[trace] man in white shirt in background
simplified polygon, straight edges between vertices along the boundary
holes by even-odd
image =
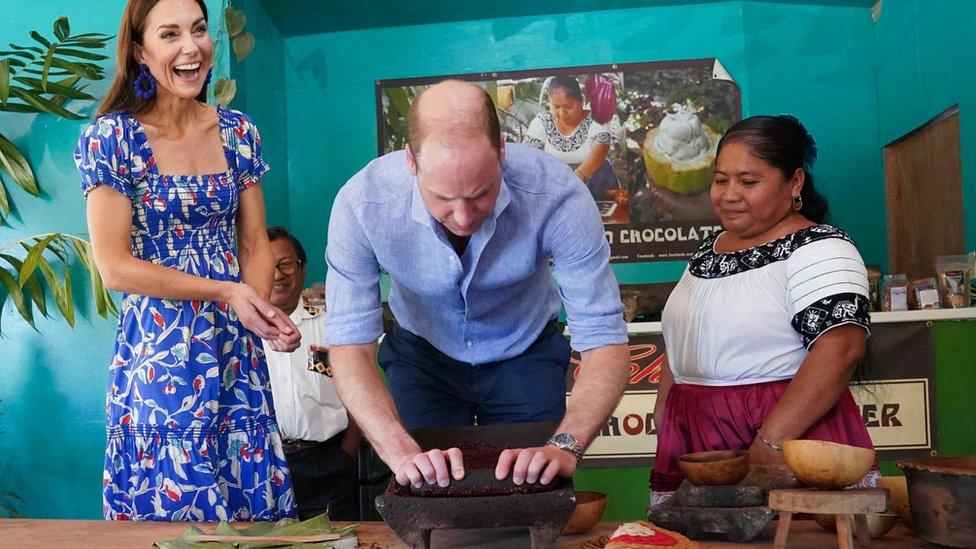
[[[268,233],[276,264],[270,302],[288,314],[301,333],[301,347],[290,353],[277,352],[265,345],[275,410],[292,479],[299,516],[304,520],[321,514],[328,508],[332,520],[357,520],[357,486],[358,470],[356,458],[361,439],[361,431],[348,415],[335,390],[325,348],[325,332],[321,309],[305,303],[301,296],[307,273],[307,256],[300,242],[281,226],[268,228]]]

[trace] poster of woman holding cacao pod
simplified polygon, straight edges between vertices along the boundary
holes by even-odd
[[[379,155],[404,147],[407,136],[407,114],[415,96],[428,85],[450,77],[479,83],[494,99],[505,140],[537,147],[567,163],[587,186],[601,212],[614,263],[678,260],[690,257],[702,240],[720,228],[712,210],[708,191],[713,174],[717,142],[726,129],[741,118],[741,97],[738,87],[716,59],[637,63],[443,76],[377,81],[376,91]]]

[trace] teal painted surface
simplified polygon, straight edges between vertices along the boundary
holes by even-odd
[[[878,46],[878,100],[880,144],[884,146],[919,127],[954,105],[959,105],[965,236],[966,250],[976,250],[976,155],[972,154],[976,143],[976,76],[971,69],[976,61],[976,42],[972,37],[972,29],[976,19],[976,2],[956,0],[902,0],[886,2],[875,28]]]
[[[884,186],[877,135],[878,109],[876,103],[876,57],[869,9],[848,7],[788,6],[770,3],[743,2],[743,14],[747,69],[749,77],[748,114],[792,113],[800,119],[818,142],[819,158],[813,169],[815,185],[827,198],[831,211],[830,221],[852,234],[865,261],[870,264],[885,265],[887,260]]]
[[[0,492],[12,491],[25,500],[16,506],[24,516],[51,518],[101,518],[101,469],[105,446],[104,407],[108,365],[114,339],[116,321],[99,318],[92,310],[87,286],[81,283],[83,276],[79,273],[72,279],[81,313],[73,330],[59,320],[39,320],[36,333],[20,319],[9,300],[2,310],[3,337],[0,341],[0,449]],[[35,116],[1,114],[0,126],[31,162],[45,196],[34,199],[6,180],[17,210],[9,225],[0,227],[0,245],[32,234],[53,231],[87,234],[84,203],[72,154],[78,137],[87,121],[67,121],[49,115]],[[29,44],[27,31],[34,28],[49,36],[52,22],[59,16],[68,16],[74,33],[99,32],[115,36],[124,2],[119,0],[99,1],[95,10],[92,3],[63,0],[44,1],[8,0],[3,5],[4,20],[0,25],[0,43]],[[105,80],[91,86],[91,93],[101,98],[109,84]],[[220,13],[220,0],[207,0],[211,14]],[[86,104],[82,112],[90,116],[95,104]],[[115,42],[110,42],[108,53],[114,56]],[[105,64],[113,73],[114,58]]]

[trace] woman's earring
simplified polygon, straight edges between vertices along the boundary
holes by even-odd
[[[794,196],[792,199],[792,206],[794,210],[799,211],[802,209],[803,204],[802,197],[800,196]]]
[[[140,72],[136,77],[133,85],[135,93],[140,99],[148,100],[154,97],[156,93],[157,87],[156,79],[152,75],[149,70],[147,65],[143,63],[140,66]]]
[[[211,67],[208,72],[207,77],[206,76],[204,87],[206,88],[211,82],[213,71],[213,67]]]

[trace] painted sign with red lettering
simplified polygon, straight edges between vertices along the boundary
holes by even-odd
[[[926,456],[937,447],[934,412],[934,353],[930,326],[922,323],[874,324],[871,339],[873,357],[863,384],[852,384],[852,391],[880,459],[897,459]],[[657,443],[653,415],[661,369],[667,365],[663,336],[658,333],[630,335],[630,378],[625,393],[597,437],[586,451],[583,466],[651,466]],[[567,377],[567,397],[580,373],[580,356],[574,352]]]

